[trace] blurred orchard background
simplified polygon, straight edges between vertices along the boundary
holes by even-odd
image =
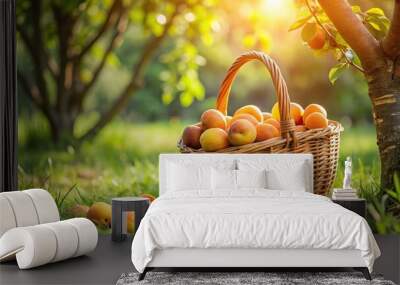
[[[18,39],[17,46],[19,86],[19,188],[40,187],[48,189],[58,198],[63,217],[69,215],[68,208],[75,203],[90,204],[94,201],[109,201],[111,197],[147,193],[158,195],[158,154],[168,152],[177,152],[176,144],[185,125],[196,122],[204,110],[214,106],[219,86],[228,68],[235,58],[246,50],[255,49],[268,53],[277,61],[286,79],[292,101],[300,104],[304,107],[310,103],[319,103],[327,109],[329,118],[340,121],[346,130],[342,133],[341,154],[336,186],[342,186],[343,160],[350,155],[354,162],[354,186],[360,188],[375,185],[379,179],[379,159],[366,82],[358,71],[345,69],[333,85],[328,78],[329,70],[338,63],[330,52],[313,51],[301,40],[300,30],[288,31],[301,12],[292,0],[258,0],[238,1],[216,0],[170,0],[114,1],[110,0],[36,1],[21,0],[17,2]],[[269,113],[275,101],[275,93],[268,73],[260,63],[245,65],[236,80],[231,93],[230,112],[243,105],[254,104]],[[393,1],[371,0],[350,1],[365,11],[373,7],[380,7],[390,18]],[[384,225],[380,231],[387,231]]]

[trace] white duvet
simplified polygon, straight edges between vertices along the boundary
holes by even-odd
[[[184,191],[167,193],[154,201],[142,221],[134,238],[132,246],[132,261],[136,269],[141,273],[152,258],[155,249],[176,248],[271,248],[278,249],[282,248],[297,249],[359,249],[367,267],[371,272],[374,261],[380,254],[378,246],[366,221],[358,215],[332,202],[326,197],[304,192],[249,189],[231,192],[218,192],[218,196],[214,193]]]

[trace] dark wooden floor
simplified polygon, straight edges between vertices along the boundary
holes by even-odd
[[[96,250],[88,255],[51,264],[28,270],[19,270],[16,261],[0,264],[0,285],[35,284],[115,284],[122,273],[131,272],[135,271],[131,261],[131,247],[132,237],[123,242],[117,243],[111,241],[111,236],[101,235]],[[395,283],[399,283],[399,262],[398,257],[399,247],[393,250],[394,246],[385,242],[381,242],[378,235],[377,239],[383,255],[388,258],[378,258],[374,267],[374,272],[384,275],[385,279],[393,280]],[[281,271],[348,271],[353,269],[335,268],[326,269],[310,268],[295,268],[288,269],[286,268]],[[193,271],[193,268],[189,269],[182,268],[178,269],[158,269],[161,271]],[[194,271],[209,271],[210,269],[202,268]],[[265,271],[280,271],[276,267]],[[220,269],[223,271],[231,271],[228,269]],[[211,269],[213,271],[220,271],[215,269]]]
[[[117,243],[111,241],[111,236],[99,236],[99,241],[96,250],[86,256],[79,257],[26,270],[19,270],[15,261],[0,264],[0,285],[29,284],[115,284],[122,273],[135,271],[130,256],[132,239]]]

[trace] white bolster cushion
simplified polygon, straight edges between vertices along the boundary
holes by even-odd
[[[47,263],[54,262],[85,254],[96,248],[98,238],[96,226],[90,220],[83,218],[75,218],[69,220],[26,227],[15,228],[8,231],[0,238],[0,261],[8,260],[15,256],[20,269],[26,269],[36,267]]]
[[[11,229],[16,227],[16,220],[10,203],[8,199],[7,199],[3,196],[0,195],[0,237],[6,232]]]
[[[15,227],[22,227],[31,226],[39,224],[55,222],[60,220],[59,213],[55,202],[49,192],[41,189],[29,189],[31,190],[6,192],[0,193],[0,237],[8,230]]]
[[[88,219],[84,218],[74,218],[63,221],[73,226],[76,230],[78,235],[78,246],[76,251],[74,257],[82,255],[92,251],[96,248],[98,240],[98,234],[97,229],[93,222]]]
[[[35,225],[39,224],[38,216],[34,205],[32,200],[29,195],[26,194],[22,191],[14,191],[12,192],[5,192],[1,193],[1,196],[8,200],[13,212],[13,216],[15,217],[16,225],[18,227],[23,227]]]
[[[60,218],[57,206],[53,198],[49,192],[45,190],[41,189],[30,189],[28,190],[24,190],[23,193],[28,194],[32,200],[34,204],[39,221],[39,224],[49,223],[59,221]]]

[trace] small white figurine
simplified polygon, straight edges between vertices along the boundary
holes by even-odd
[[[345,163],[344,177],[343,184],[343,189],[352,189],[351,185],[352,169],[352,162],[351,157],[347,157]]]

